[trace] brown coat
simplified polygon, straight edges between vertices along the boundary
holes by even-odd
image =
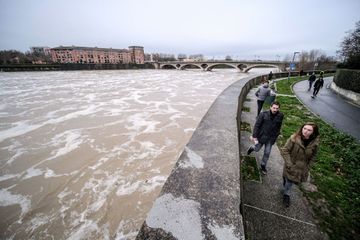
[[[283,176],[292,181],[296,183],[303,182],[307,180],[309,171],[315,160],[316,153],[317,153],[320,140],[318,136],[313,140],[305,147],[302,141],[300,136],[293,134],[287,141],[283,148],[281,149],[284,160]]]

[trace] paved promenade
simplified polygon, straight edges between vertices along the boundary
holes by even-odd
[[[305,105],[314,113],[325,121],[333,126],[339,130],[352,136],[360,141],[360,107],[350,103],[330,89],[330,85],[334,77],[328,77],[324,79],[324,86],[319,92],[315,99],[311,98],[313,88],[309,91],[307,91],[308,87],[308,82],[307,80],[296,83],[293,87],[293,90],[295,94],[303,103]]]
[[[272,149],[267,168],[269,173],[261,178],[261,182],[251,181],[244,182],[243,196],[244,208],[243,214],[246,234],[246,239],[256,240],[267,239],[284,239],[301,240],[305,239],[312,240],[317,240],[328,239],[327,235],[320,231],[314,218],[310,207],[305,197],[296,185],[292,188],[291,205],[287,208],[283,205],[281,192],[282,186],[282,177],[283,159],[278,148],[275,144]],[[245,106],[250,108],[250,112],[242,112],[242,122],[250,123],[252,129],[255,122],[257,107],[255,93],[255,88],[249,92],[247,98],[252,100],[245,103]],[[249,137],[251,133],[245,132],[241,132],[241,154],[245,155],[250,142]],[[257,153],[252,153],[251,156],[257,156],[258,167],[263,153],[263,148]]]

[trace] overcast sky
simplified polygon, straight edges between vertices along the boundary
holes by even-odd
[[[313,49],[323,50],[327,55],[335,56],[341,42],[347,31],[355,29],[355,22],[360,21],[360,0],[175,0],[14,0],[0,0],[0,50],[8,50],[13,49],[25,52],[32,46],[47,46],[52,47],[73,45],[78,46],[124,48],[133,45],[139,45],[144,47],[145,53],[194,54],[203,54],[209,57],[217,57],[230,55],[235,59],[283,59],[287,54],[292,55],[294,51],[309,51]]]

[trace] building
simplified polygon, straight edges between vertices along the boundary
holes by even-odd
[[[48,56],[51,54],[50,49],[49,47],[30,47],[30,52],[33,54],[38,54]]]
[[[51,55],[53,61],[59,63],[85,63],[83,64],[91,63],[110,64],[127,63],[144,64],[144,51],[143,47],[137,46],[130,46],[129,49],[120,49],[89,47],[67,46],[59,46],[61,47],[52,48],[50,49]]]
[[[131,62],[138,64],[143,64],[145,60],[144,49],[143,47],[139,46],[129,46],[130,54],[131,58]]]

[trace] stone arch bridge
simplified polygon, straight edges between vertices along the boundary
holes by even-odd
[[[281,71],[285,71],[286,66],[288,66],[289,62],[271,61],[194,61],[190,62],[176,61],[169,62],[152,62],[156,69],[173,69],[184,70],[189,67],[196,68],[206,71],[211,71],[214,67],[219,66],[223,66],[225,65],[232,68],[237,69],[242,72],[247,72],[253,68],[266,67],[277,68]]]

